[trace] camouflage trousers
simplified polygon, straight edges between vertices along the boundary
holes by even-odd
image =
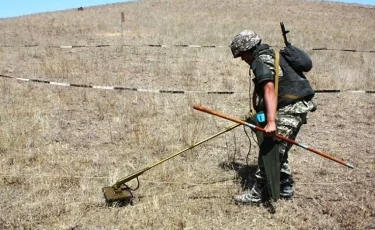
[[[287,106],[280,108],[277,112],[277,133],[290,139],[295,140],[300,129],[302,125],[307,123],[307,113],[315,108],[315,105],[310,101],[306,101],[302,100]],[[281,182],[290,178],[292,174],[288,159],[288,154],[293,144],[283,141],[277,140],[273,140],[278,143],[278,149],[280,160],[280,178]],[[255,174],[255,176],[260,183],[266,180],[265,172],[260,149],[258,159],[258,168]],[[257,133],[258,142],[262,138],[264,138],[262,133]]]

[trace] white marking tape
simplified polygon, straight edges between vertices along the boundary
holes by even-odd
[[[92,88],[97,89],[114,90],[114,87],[108,86],[92,86]]]
[[[52,82],[50,82],[51,85],[62,86],[70,86],[70,84],[68,83]]]
[[[29,82],[41,83],[53,85],[57,86],[72,87],[91,88],[95,89],[114,90],[136,91],[140,92],[159,93],[179,94],[192,93],[197,93],[220,94],[224,94],[245,93],[249,93],[247,92],[222,91],[201,91],[195,90],[191,91],[173,90],[160,90],[148,89],[134,88],[117,86],[101,86],[95,85],[77,84],[73,83],[55,82],[46,80],[22,78],[9,76],[0,74],[0,77],[5,78],[15,79],[20,81]],[[341,92],[358,93],[362,93],[375,94],[375,90],[348,90],[326,89],[322,89],[320,90],[315,90],[315,93],[337,93]]]
[[[219,45],[205,45],[183,44],[168,45],[164,44],[124,44],[121,46],[128,47],[150,47],[169,48],[173,47],[194,48],[229,48],[229,46]],[[53,45],[49,46],[43,45],[32,44],[30,45],[22,45],[18,46],[10,45],[1,45],[0,47],[10,48],[21,47],[29,48],[30,47],[46,47],[66,49],[77,48],[84,48],[84,47],[88,48],[103,47],[117,46],[119,45],[109,44],[86,45]],[[305,48],[301,48],[305,50],[318,51],[331,51],[354,52],[358,52],[375,53],[375,50],[357,50],[348,48],[344,49],[338,49],[322,47],[314,48]],[[275,45],[271,45],[271,47],[282,47],[284,46]]]

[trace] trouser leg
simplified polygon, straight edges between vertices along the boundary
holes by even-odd
[[[278,143],[273,137],[265,137],[262,132],[256,131],[256,134],[259,147],[258,162],[258,166],[257,170],[255,174],[256,181],[253,188],[260,185],[267,185],[269,193],[264,193],[269,195],[276,201],[279,197],[279,192],[280,174],[279,176],[280,166]],[[253,124],[260,126],[260,124],[253,120]]]
[[[293,187],[294,181],[292,177],[292,173],[288,158],[290,149],[293,145],[287,142],[283,141],[279,144],[280,164],[281,164],[280,171],[280,196],[283,198],[292,198],[294,194]],[[295,140],[303,122],[301,116],[297,115],[280,115],[278,121],[278,134],[279,134],[293,140]]]
[[[278,134],[288,138],[289,139],[295,140],[302,125],[302,121],[300,117],[301,116],[295,115],[296,116],[290,115],[279,115],[279,117],[277,123],[277,132]],[[289,155],[289,152],[293,145],[293,144],[289,143],[285,141],[281,141],[279,144],[279,151],[281,168],[280,171],[281,174],[291,175],[291,170],[288,159]]]

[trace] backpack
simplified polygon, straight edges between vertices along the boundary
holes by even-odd
[[[304,74],[304,72],[309,72],[312,68],[312,61],[308,54],[302,50],[290,44],[287,40],[286,35],[289,31],[286,31],[284,26],[282,22],[280,24],[284,39],[285,48],[279,51],[280,55],[279,65],[283,71],[284,75],[289,77],[280,79],[277,87],[281,94],[278,98],[278,106],[286,105],[292,102],[296,99],[303,98],[305,97],[313,102],[315,108],[311,111],[316,111],[316,103],[313,99],[315,92],[312,88],[308,80]]]
[[[280,50],[280,53],[290,66],[291,67],[298,73],[305,72],[309,72],[312,68],[312,61],[308,54],[302,50],[290,44],[289,44],[282,50]]]
[[[285,60],[286,60],[290,67],[292,67],[298,74],[302,74],[302,72],[309,72],[312,68],[312,61],[308,54],[302,50],[292,45],[291,44],[287,39],[286,34],[290,32],[291,31],[286,30],[284,25],[283,22],[280,22],[281,29],[285,45],[286,45],[284,49],[279,51],[281,52],[280,53]]]

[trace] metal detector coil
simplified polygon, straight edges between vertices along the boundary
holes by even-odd
[[[119,205],[119,206],[123,206],[128,204],[132,204],[133,202],[134,197],[133,192],[134,191],[139,188],[139,181],[137,177],[138,185],[136,189],[131,189],[128,185],[124,184],[118,187],[117,188],[113,186],[107,187],[103,187],[102,190],[105,200],[107,204],[113,204],[115,203]]]

